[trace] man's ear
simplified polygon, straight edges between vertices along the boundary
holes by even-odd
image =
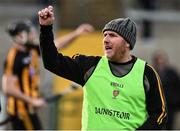
[[[130,48],[130,44],[127,42],[126,43],[126,47],[129,48]]]

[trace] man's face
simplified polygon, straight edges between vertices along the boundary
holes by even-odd
[[[104,43],[104,50],[105,54],[109,60],[114,61],[119,61],[117,60],[122,59],[124,58],[128,48],[129,51],[129,45],[120,35],[113,31],[105,31],[104,34],[103,45]]]
[[[25,31],[21,31],[23,32],[19,32],[14,38],[15,43],[20,44],[25,44],[27,41],[28,37],[28,33]]]

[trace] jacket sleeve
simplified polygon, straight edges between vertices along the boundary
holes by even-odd
[[[98,62],[100,58],[101,57],[90,56],[80,55],[76,55],[72,57],[72,58],[68,56],[64,56],[61,52],[58,52],[55,46],[54,42],[54,38],[52,25],[50,26],[41,26],[40,33],[40,49],[43,62],[45,68],[55,74],[62,77],[75,82],[83,86],[85,82],[84,77],[85,73],[93,66],[95,66]]]
[[[75,59],[72,58],[67,56],[63,56],[63,54],[59,53],[56,48],[54,42],[53,28],[51,24],[50,26],[41,26],[40,31],[40,49],[43,62],[45,68],[55,74],[62,77],[75,82],[79,84],[82,84],[82,79],[79,78],[83,78],[83,76],[81,72],[81,70],[78,64]]]
[[[149,84],[149,89],[146,93],[146,101],[148,116],[147,120],[146,120],[142,126],[137,129],[140,130],[154,130],[163,129],[167,120],[167,110],[164,93],[160,78],[159,76],[153,67],[149,65],[146,65],[145,72],[145,76],[147,77]]]

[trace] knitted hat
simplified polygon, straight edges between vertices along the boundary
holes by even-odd
[[[129,18],[117,18],[119,19],[115,19],[106,24],[104,28],[103,27],[103,32],[108,31],[106,30],[110,30],[113,31],[117,33],[121,36],[130,44],[130,48],[133,49],[136,41],[136,24]]]

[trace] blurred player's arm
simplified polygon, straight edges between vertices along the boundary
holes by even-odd
[[[56,38],[55,41],[55,45],[58,50],[61,50],[59,49],[64,48],[73,42],[75,39],[84,34],[90,33],[90,32],[94,31],[94,27],[92,25],[88,24],[80,24],[82,25],[78,26],[75,30],[68,34],[64,36]]]
[[[18,84],[18,80],[17,76],[13,75],[10,75],[4,74],[2,78],[2,85],[3,93],[7,96],[11,96],[15,98],[19,99],[33,105],[33,106],[38,107],[42,106],[46,104],[44,100],[40,98],[31,98],[31,97],[26,95],[21,92],[19,88],[17,82]]]

